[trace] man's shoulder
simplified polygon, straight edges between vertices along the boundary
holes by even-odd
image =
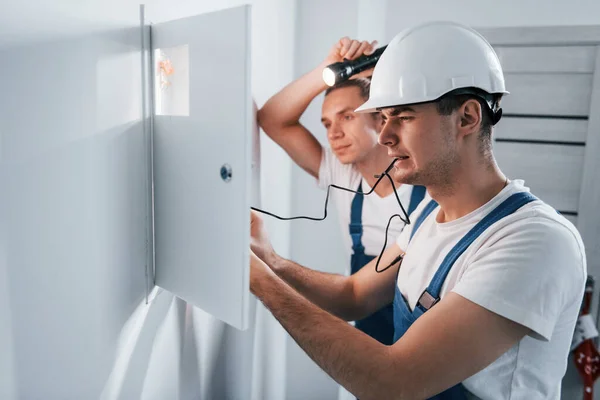
[[[511,258],[523,260],[529,264],[527,268],[539,268],[548,273],[555,273],[559,276],[568,277],[579,281],[586,273],[586,266],[585,251],[583,241],[577,229],[571,222],[549,205],[540,201],[535,201],[523,207],[512,215],[507,217],[503,223],[498,224],[497,229],[492,229],[487,238],[487,244],[482,247],[500,251],[492,253],[507,255],[502,249],[512,249],[520,254],[514,254]]]
[[[541,240],[546,240],[550,241],[565,240],[572,241],[582,245],[583,243],[581,236],[575,225],[558,211],[546,203],[540,201],[536,201],[527,206],[523,207],[523,218],[516,221],[520,230],[544,233],[546,234],[538,237]]]

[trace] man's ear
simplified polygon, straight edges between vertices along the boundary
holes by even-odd
[[[459,118],[460,124],[459,129],[464,133],[462,134],[467,135],[478,132],[482,121],[482,113],[483,111],[481,105],[476,99],[470,99],[464,102],[458,111],[459,111]]]

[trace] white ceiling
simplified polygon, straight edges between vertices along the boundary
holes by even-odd
[[[0,47],[30,42],[51,40],[55,38],[88,33],[93,31],[128,26],[135,26],[139,24],[139,10],[140,4],[143,0],[8,0],[0,0]],[[145,3],[147,19],[155,23],[216,10],[246,3],[254,3],[250,0],[147,0]]]

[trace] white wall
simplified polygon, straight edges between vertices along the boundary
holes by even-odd
[[[44,0],[35,5],[38,12],[48,11],[43,19],[16,4],[0,6],[3,43],[11,46],[0,50],[0,83],[4,90],[0,102],[0,350],[0,397],[4,398],[203,399],[280,399],[284,396],[285,336],[283,330],[259,307],[256,314],[261,330],[237,331],[162,291],[147,306],[144,301],[146,252],[145,233],[146,172],[141,119],[140,37],[138,27],[138,2],[48,2]],[[258,104],[292,78],[295,0],[255,0],[252,25],[253,77],[254,94]],[[233,1],[153,1],[147,4],[148,18],[154,23],[244,3]],[[290,162],[264,142],[262,173],[265,183],[289,182]],[[263,206],[289,213],[289,186],[282,185],[264,195]],[[284,226],[270,228],[278,251],[288,256],[290,235]],[[253,380],[252,370],[264,372]]]
[[[7,230],[4,246],[11,320],[2,322],[11,326],[16,392],[19,397],[32,398],[48,393],[65,398],[98,396],[111,369],[114,346],[121,329],[145,295],[146,225],[144,143],[140,121],[141,89],[139,47],[139,33],[132,29],[103,35],[70,39],[66,41],[22,47],[4,52],[2,58],[12,60],[16,73],[4,68],[0,77],[4,90],[1,105],[3,131],[2,164],[4,178],[2,182],[4,202],[2,224]]]
[[[388,0],[385,24],[388,42],[397,33],[406,27],[423,22],[438,20],[449,20],[467,24],[474,27],[529,26],[560,25],[600,25],[600,3],[595,0],[551,1],[523,0],[490,1],[464,0],[449,2],[441,0],[432,0],[425,2],[412,2],[404,0]],[[381,21],[372,20],[370,24],[379,25]]]

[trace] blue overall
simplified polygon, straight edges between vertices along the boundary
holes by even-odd
[[[356,194],[353,199],[351,207],[351,215],[349,228],[352,241],[353,254],[351,258],[351,273],[353,274],[360,270],[362,267],[375,258],[375,256],[365,255],[365,249],[362,243],[363,226],[362,225],[363,193],[361,180],[357,190],[361,194]],[[390,304],[364,319],[356,321],[355,326],[360,330],[382,343],[388,345],[393,343],[394,326],[393,317],[393,306]],[[425,194],[425,187],[421,186],[415,186],[412,190],[411,199],[409,204],[408,215],[412,212],[422,200]]]
[[[527,192],[521,192],[512,195],[493,210],[470,230],[454,247],[446,256],[426,289],[421,296],[413,312],[396,284],[393,306],[395,331],[394,338],[394,343],[404,334],[417,319],[439,301],[441,289],[448,274],[455,262],[471,244],[477,238],[490,226],[501,219],[511,214],[526,204],[538,198]],[[466,399],[465,389],[461,383],[431,398],[435,400],[451,400]],[[427,217],[438,205],[435,201],[431,200],[417,219],[411,233],[410,240],[419,227]]]

